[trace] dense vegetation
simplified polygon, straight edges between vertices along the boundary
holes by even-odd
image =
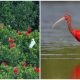
[[[17,79],[24,78],[24,79],[28,78],[31,79],[35,78],[39,78],[39,71],[40,73],[39,64],[39,26],[38,28],[39,24],[38,7],[38,2],[26,1],[9,1],[11,2],[7,1],[7,2],[2,1],[1,3],[0,1],[0,78],[3,79],[15,79],[13,78]],[[32,39],[34,39],[36,43],[32,48],[29,48],[30,42],[31,44]]]
[[[1,1],[0,4],[0,22],[6,24],[4,25],[9,25],[14,29],[22,30],[26,30],[28,26],[28,25],[32,26],[33,30],[36,29],[38,29],[39,23],[39,3],[35,1],[36,2],[28,1],[9,1],[11,2],[7,1]]]

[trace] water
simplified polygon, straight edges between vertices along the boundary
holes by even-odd
[[[77,60],[73,59],[52,59],[54,60],[50,59],[43,59],[42,63],[43,65],[41,65],[42,72],[41,73],[42,79],[70,79],[72,74],[71,74],[73,70],[76,66],[76,65],[80,64],[80,60],[75,59]],[[44,63],[45,63],[46,64],[44,64]]]
[[[42,53],[41,58],[41,77],[44,78],[52,78],[61,79],[59,78],[63,79],[67,79],[71,77],[71,73],[73,68],[77,65],[80,64],[80,42],[77,41],[70,33],[68,29],[68,27],[66,23],[66,21],[63,21],[59,23],[56,27],[52,28],[53,23],[54,23],[63,16],[68,13],[69,14],[72,16],[72,23],[74,28],[76,29],[80,29],[80,2],[72,2],[68,1],[70,2],[62,1],[64,2],[57,1],[59,2],[53,1],[49,1],[51,2],[46,1],[42,1],[41,4],[41,55]]]
[[[80,29],[80,2],[64,2],[66,1],[62,2],[57,2],[53,1],[49,2],[45,1],[47,2],[42,1],[44,2],[41,2],[41,43],[43,51],[45,48],[45,50],[50,49],[58,49],[56,48],[60,49],[62,47],[67,46],[71,46],[80,45],[80,43],[77,41],[76,40],[70,33],[68,30],[68,27],[66,21],[63,21],[58,24],[55,28],[52,28],[53,23],[57,22],[56,21],[67,13],[71,15],[72,17],[72,23],[74,28],[79,29]],[[46,46],[46,45],[48,45],[47,49]],[[52,45],[53,43],[53,47]],[[55,48],[54,46],[55,44]]]

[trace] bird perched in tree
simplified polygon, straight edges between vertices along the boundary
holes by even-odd
[[[32,39],[30,44],[29,47],[29,48],[33,48],[33,47],[36,43],[34,39]]]

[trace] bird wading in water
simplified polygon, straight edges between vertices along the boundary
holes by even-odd
[[[70,32],[75,38],[76,40],[80,42],[80,30],[77,30],[72,27],[71,16],[70,15],[66,15],[64,16],[57,21],[53,24],[53,27],[57,25],[55,24],[57,24],[63,20],[65,20],[67,22],[68,28]]]

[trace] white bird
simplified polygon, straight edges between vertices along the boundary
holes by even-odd
[[[29,48],[33,48],[33,47],[36,43],[34,39],[32,39],[30,44],[29,47]]]

